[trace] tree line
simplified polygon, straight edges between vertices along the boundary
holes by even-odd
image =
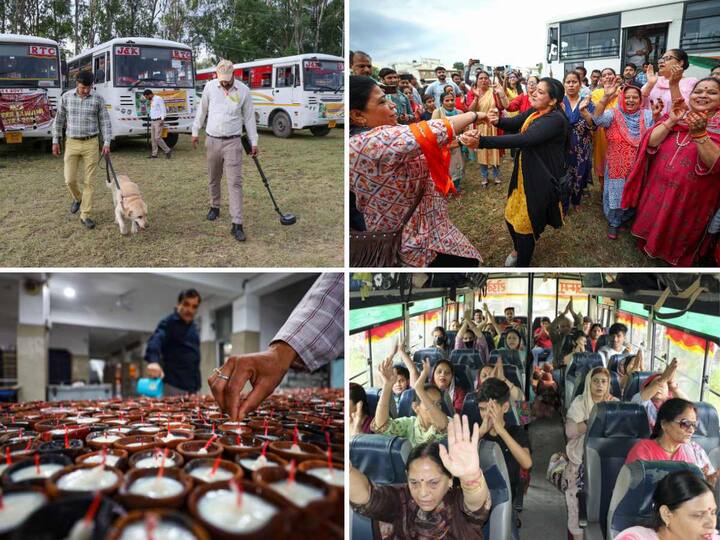
[[[177,41],[191,45],[197,55],[209,56],[203,64],[211,65],[221,57],[240,62],[261,58],[315,52],[343,55],[344,9],[342,0],[0,0],[0,32],[40,36],[56,40],[70,56],[115,37],[153,37]]]

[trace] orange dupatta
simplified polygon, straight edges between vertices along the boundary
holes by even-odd
[[[451,159],[451,155],[447,146],[441,148],[438,143],[436,135],[429,126],[426,120],[422,122],[410,124],[409,126],[413,135],[418,143],[427,161],[431,177],[436,187],[443,195],[447,196],[449,192],[455,193],[456,190],[449,173],[449,168]],[[454,137],[454,133],[450,123],[447,119],[443,119],[450,138]]]

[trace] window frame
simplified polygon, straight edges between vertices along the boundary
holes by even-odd
[[[690,1],[686,1],[683,6],[683,13],[680,36],[679,48],[685,51],[708,51],[720,49],[720,34],[715,38],[713,42],[705,44],[688,43],[684,37],[687,21],[693,21],[700,20],[706,17],[694,17],[688,18],[687,14],[689,5],[711,2],[718,2],[718,12],[717,16],[720,17],[720,1],[716,0],[692,0]],[[701,38],[693,38],[696,40]]]
[[[621,51],[622,28],[621,25],[621,11],[593,16],[574,19],[560,22],[558,26],[558,56],[560,62],[570,62],[589,59],[612,58],[619,58]],[[591,54],[589,45],[585,51],[567,55],[563,53],[562,42],[565,36],[570,36],[587,35],[615,31],[617,32],[616,40],[617,40],[616,52],[612,50],[606,54]],[[617,27],[613,30],[603,30],[569,33],[567,34],[563,33],[563,25],[584,21],[591,21],[595,19],[606,18],[612,16],[617,16]]]

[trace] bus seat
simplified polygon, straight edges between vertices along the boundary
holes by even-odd
[[[650,371],[645,371],[643,372],[634,372],[628,384],[623,393],[622,401],[630,401],[634,395],[640,392],[640,388],[642,384],[648,377],[654,373]]]
[[[479,370],[483,364],[479,351],[472,349],[456,349],[450,352],[450,360],[453,365],[464,365],[469,367],[473,370]]]
[[[648,526],[652,521],[653,514],[652,505],[652,497],[658,483],[669,473],[682,470],[690,470],[702,479],[704,475],[697,466],[683,462],[673,461],[636,461],[622,467],[618,475],[608,511],[607,522],[608,539],[613,540],[624,530],[633,526],[640,525]]]
[[[623,353],[618,354],[614,354],[608,358],[607,367],[610,371],[617,372],[618,366],[624,359],[627,355]]]
[[[476,392],[472,392],[465,395],[461,414],[467,416],[472,430],[472,424],[477,423],[479,427],[482,423],[482,419],[479,411]],[[506,425],[511,426],[515,426],[519,425],[519,418],[512,404],[511,405],[507,413],[505,413],[504,417]]]
[[[415,412],[412,408],[412,404],[415,396],[415,391],[413,388],[409,388],[402,393],[397,411],[399,417],[415,416]],[[454,413],[451,402],[449,404],[449,397],[447,393],[443,391],[443,398],[441,401],[441,407],[447,416],[452,417]]]
[[[492,506],[489,518],[483,529],[483,537],[489,539],[508,539],[513,538],[513,529],[511,492],[509,478],[504,458],[500,448],[495,442],[480,440],[479,447],[480,466],[482,470],[492,498]]]
[[[564,406],[566,410],[570,405],[576,390],[580,383],[579,379],[582,375],[583,371],[589,372],[592,368],[604,365],[602,357],[599,353],[578,352],[573,354],[572,361],[565,371],[564,384]]]
[[[419,349],[413,353],[413,361],[416,365],[419,364],[421,365],[423,360],[428,357],[432,366],[441,359],[445,359],[446,357],[445,353],[441,350],[433,347],[431,348]]]
[[[717,411],[714,406],[704,402],[696,402],[695,406],[697,410],[698,427],[691,439],[701,445],[708,455],[711,463],[716,470],[720,469],[720,428]]]
[[[368,388],[365,389],[371,416],[375,416],[380,396],[381,396],[382,390],[381,388]],[[391,418],[396,418],[398,413],[396,404],[394,399],[391,399],[390,404],[390,408],[389,413]]]
[[[350,443],[350,460],[353,465],[375,483],[380,484],[391,484],[404,483],[406,479],[405,464],[411,449],[409,441],[401,437],[371,434],[363,434],[353,437]],[[372,540],[379,537],[379,531],[377,523],[362,515],[352,512],[352,537],[357,540]]]
[[[616,372],[610,372],[611,376],[611,382],[610,380],[611,388],[611,394],[615,397],[620,400],[622,398],[621,391],[620,382],[620,378]]]
[[[474,381],[472,377],[471,371],[469,367],[460,365],[454,366],[455,374],[455,384],[467,392],[470,392],[474,390]]]
[[[447,345],[450,351],[454,349],[457,333],[457,331],[448,331],[450,330],[446,331],[447,341]]]
[[[514,365],[518,368],[518,371],[523,377],[525,372],[525,366],[523,361],[521,358],[519,351],[508,349],[500,348],[491,352],[487,363],[495,364],[499,356],[502,360],[502,363]]]
[[[650,432],[645,410],[640,404],[620,402],[602,402],[595,406],[587,422],[588,428],[586,435],[584,452],[585,478],[584,496],[586,503],[587,525],[585,529],[585,540],[603,540],[607,525],[607,513],[618,473],[622,467],[629,451],[640,440],[649,438]]]
[[[512,383],[520,388],[524,393],[525,389],[525,386],[521,377],[521,373],[516,365],[511,365],[503,363],[503,371],[506,378]]]

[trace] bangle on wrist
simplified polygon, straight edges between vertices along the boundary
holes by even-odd
[[[482,471],[478,471],[477,475],[473,478],[469,480],[462,480],[461,478],[460,484],[461,482],[461,487],[466,488],[473,488],[482,485],[484,478]]]
[[[703,131],[702,133],[696,134],[691,133],[691,137],[694,139],[699,139],[703,138],[707,136],[707,131]]]

